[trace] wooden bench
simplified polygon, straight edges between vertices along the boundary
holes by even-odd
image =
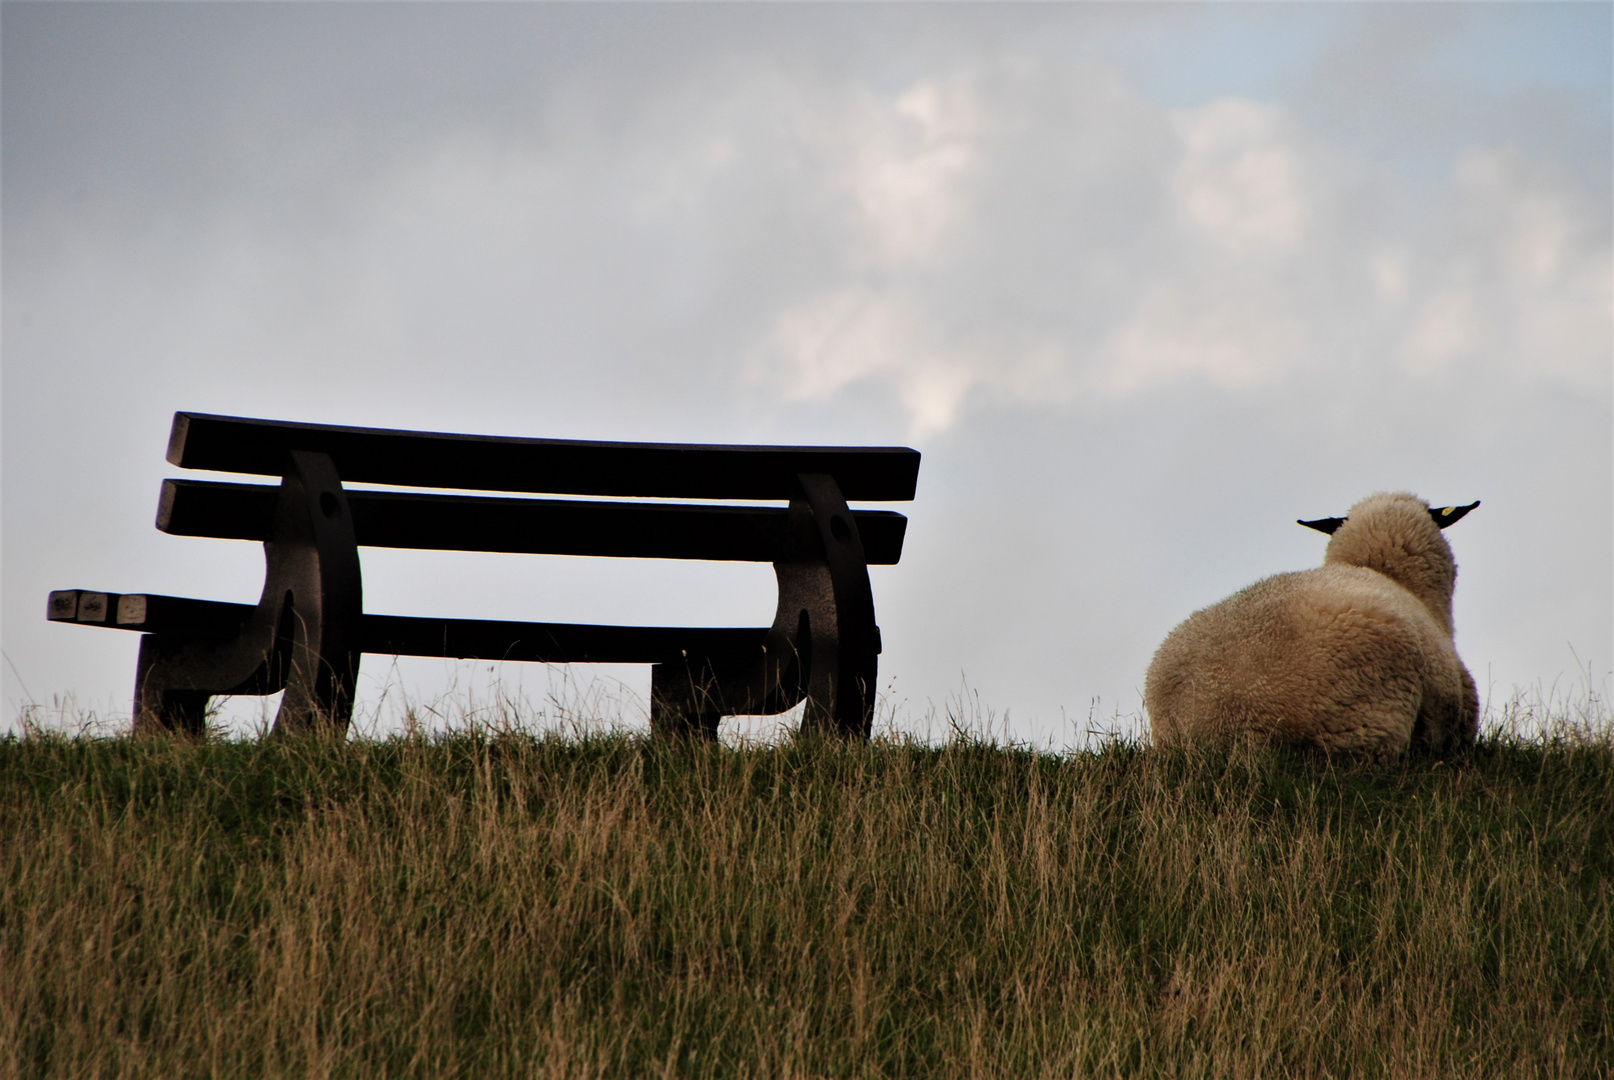
[[[881,648],[867,566],[899,561],[907,523],[901,513],[848,508],[848,501],[912,500],[921,455],[909,448],[735,446],[569,441],[342,427],[179,412],[174,420],[166,459],[176,467],[281,478],[278,486],[183,479],[163,481],[156,526],[169,534],[262,541],[268,569],[256,606],[168,596],[70,589],[50,593],[49,620],[142,631],[135,687],[135,731],[202,734],[211,696],[284,692],[275,731],[346,730],[362,653],[512,661],[652,664],[652,729],[713,737],[723,715],[781,713],[806,700],[803,728],[868,736]],[[518,553],[772,562],[779,582],[773,625],[754,628],[644,627],[406,617],[363,611],[360,546]],[[343,483],[629,498],[774,500],[775,506],[490,497],[427,491],[347,490]]]

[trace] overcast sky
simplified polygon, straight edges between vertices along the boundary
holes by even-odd
[[[919,731],[966,688],[1009,737],[1067,746],[1090,725],[1135,724],[1151,653],[1178,620],[1262,576],[1318,564],[1327,540],[1293,521],[1339,514],[1374,490],[1411,490],[1439,504],[1484,500],[1449,536],[1461,568],[1455,603],[1458,649],[1493,702],[1519,686],[1604,684],[1614,658],[1614,271],[1611,5],[363,5],[3,5],[3,731],[27,704],[59,699],[128,722],[137,637],[44,622],[46,592],[67,586],[255,601],[262,583],[262,550],[248,543],[166,537],[151,526],[175,409],[322,422],[529,436],[629,440],[913,445],[925,455],[901,565],[871,572],[884,637],[882,722]],[[767,625],[775,600],[767,566],[365,551],[366,609],[401,614],[593,622]],[[385,730],[402,695],[428,706],[451,694],[548,694],[545,671],[367,658],[359,714]],[[642,714],[649,669],[611,668],[591,691],[630,722]],[[243,726],[260,704],[236,700],[227,714]],[[590,692],[583,672],[558,694]]]

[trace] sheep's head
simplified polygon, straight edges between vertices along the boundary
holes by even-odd
[[[1416,595],[1448,631],[1452,630],[1451,602],[1456,576],[1455,559],[1441,531],[1479,505],[1478,501],[1467,506],[1437,509],[1409,493],[1372,495],[1353,506],[1347,516],[1299,523],[1331,534],[1324,563],[1360,566],[1383,573]]]

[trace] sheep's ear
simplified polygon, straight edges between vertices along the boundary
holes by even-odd
[[[1332,534],[1345,522],[1345,518],[1332,517],[1314,520],[1297,520],[1297,523],[1312,529],[1328,534]]]
[[[1451,506],[1439,509],[1431,507],[1429,512],[1436,525],[1443,529],[1459,520],[1481,504],[1476,501],[1466,506]]]

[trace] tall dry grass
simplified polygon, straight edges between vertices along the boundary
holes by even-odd
[[[485,733],[335,744],[271,739],[200,743],[38,737],[0,741],[0,1071],[9,1076],[840,1076],[1607,1077],[1614,1054],[1614,742],[1605,723],[1528,740],[1494,735],[1465,757],[1361,767],[1278,750],[1187,756],[1116,743],[1096,753],[1053,756],[959,740],[945,746],[794,741],[772,748],[678,746],[621,736],[573,739]]]

